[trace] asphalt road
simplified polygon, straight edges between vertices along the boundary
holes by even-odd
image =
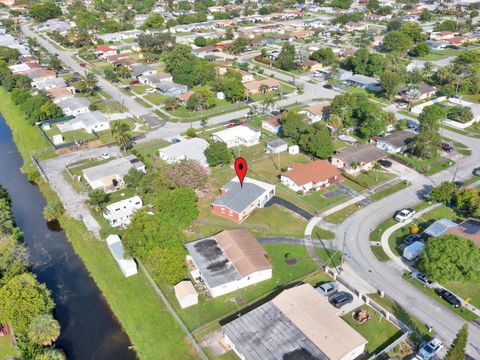
[[[369,238],[370,232],[381,223],[391,217],[396,210],[406,207],[411,207],[420,202],[419,194],[428,186],[439,183],[444,180],[452,181],[455,171],[456,165],[429,178],[415,173],[410,174],[411,186],[364,208],[355,213],[336,229],[336,238],[341,240],[346,232],[346,261],[356,274],[376,289],[382,290],[406,310],[426,324],[430,325],[445,342],[448,347],[458,331],[466,321],[418,289],[402,279],[401,274],[393,264],[388,262],[379,262],[370,249]],[[456,174],[456,179],[467,180],[471,175],[472,169],[480,164],[480,141],[445,130],[443,130],[443,135],[468,145],[472,151],[472,155],[461,159],[458,163],[458,170]],[[470,323],[469,330],[468,354],[475,359],[480,359],[480,328]]]

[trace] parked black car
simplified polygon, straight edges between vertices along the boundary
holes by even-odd
[[[353,302],[353,297],[350,293],[343,291],[339,292],[338,292],[330,297],[329,301],[333,306],[337,308],[341,308],[346,305],[352,302]]]
[[[322,86],[325,88],[328,89],[333,89],[333,86],[329,84],[326,84]]]
[[[452,152],[453,152],[454,148],[450,144],[446,143],[442,143],[441,146],[442,150],[449,153]]]
[[[480,176],[480,167],[476,168],[475,168],[472,173],[474,174],[472,175],[479,176]]]
[[[390,168],[392,166],[392,162],[388,160],[384,159],[380,159],[382,160],[379,160],[379,164],[382,166],[386,168]]]
[[[457,308],[461,306],[461,301],[454,295],[448,291],[444,289],[437,289],[435,290],[438,295],[452,306]]]

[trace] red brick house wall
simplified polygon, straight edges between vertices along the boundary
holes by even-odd
[[[241,215],[223,206],[216,205],[212,205],[212,211],[215,215],[229,219],[234,221],[238,223],[242,221],[243,219],[239,216]]]

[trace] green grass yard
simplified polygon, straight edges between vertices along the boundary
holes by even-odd
[[[145,99],[156,105],[162,105],[168,97],[157,92],[154,93],[145,95],[144,94],[144,99]]]
[[[372,246],[370,247],[373,253],[377,258],[380,262],[385,262],[389,260],[391,260],[390,259],[383,249],[382,246]]]
[[[360,324],[353,319],[352,313],[348,313],[341,318],[347,322],[350,326],[365,338],[368,342],[366,346],[366,353],[365,358],[368,358],[373,355],[378,353],[387,346],[402,335],[402,331],[396,326],[385,318],[374,309],[367,305],[362,305],[360,309],[368,311],[370,318],[366,323]]]
[[[409,183],[405,181],[401,181],[397,183],[384,189],[373,194],[368,198],[373,201],[377,201],[393,194],[394,193],[399,191],[409,186]]]
[[[344,208],[325,217],[324,220],[331,223],[336,224],[340,224],[347,218],[360,209],[361,209],[361,206],[357,203],[355,203]]]

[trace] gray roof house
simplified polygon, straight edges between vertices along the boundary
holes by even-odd
[[[191,138],[193,139],[184,140],[166,147],[159,150],[159,154],[160,158],[170,164],[186,159],[187,160],[194,160],[199,162],[203,167],[208,167],[208,163],[204,154],[205,149],[209,146],[209,143],[205,140],[201,138]]]
[[[438,220],[431,224],[428,228],[424,230],[424,233],[432,237],[437,237],[442,235],[446,233],[449,229],[457,226],[458,224],[448,219],[444,218]]]
[[[352,146],[338,151],[333,155],[331,156],[330,161],[336,167],[343,170],[349,174],[354,176],[359,174],[362,172],[367,171],[372,169],[375,162],[387,156],[387,154],[373,145],[369,144],[362,144],[357,146]]]
[[[123,178],[133,167],[140,171],[144,172],[146,171],[145,166],[138,158],[133,155],[129,155],[124,157],[115,159],[103,164],[98,165],[82,170],[83,176],[92,189],[101,189],[105,191],[110,191],[123,187]]]
[[[409,143],[414,139],[415,135],[413,132],[404,130],[402,131],[396,131],[389,134],[383,137],[376,138],[375,143],[378,148],[387,152],[391,154],[402,153],[406,151]]]
[[[32,86],[40,90],[49,90],[55,88],[61,87],[65,87],[67,86],[65,81],[61,78],[55,78],[53,79],[47,79],[37,82],[32,83]]]
[[[174,97],[179,95],[188,91],[188,87],[186,85],[182,85],[167,81],[165,81],[155,85],[158,91],[164,95],[170,97]]]
[[[381,87],[379,82],[376,78],[357,74],[354,75],[346,79],[347,84],[358,86],[367,90],[374,92],[381,91]]]
[[[148,65],[143,64],[140,64],[132,66],[132,77],[137,78],[140,76],[145,75],[150,75],[156,73],[156,70],[151,67]]]
[[[57,104],[62,110],[65,115],[71,115],[75,116],[89,111],[90,102],[87,98],[83,97],[71,97],[73,98],[68,98]]]
[[[211,204],[213,213],[220,216],[233,220],[240,223],[253,212],[256,208],[264,206],[266,202],[272,198],[275,194],[275,186],[261,181],[249,178],[245,178],[242,187],[240,184],[238,178],[235,178],[220,188],[221,196],[218,198]]]

